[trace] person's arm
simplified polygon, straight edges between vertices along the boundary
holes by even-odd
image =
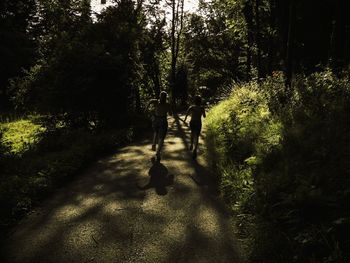
[[[186,122],[188,115],[189,115],[192,108],[192,106],[190,106],[187,111],[186,114],[185,119],[184,117],[184,122]]]
[[[205,119],[206,115],[204,107],[202,109],[202,114]]]

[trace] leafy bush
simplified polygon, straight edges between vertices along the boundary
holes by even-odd
[[[5,152],[5,146],[3,142],[3,129],[0,125],[0,156],[4,156],[3,155]]]
[[[254,83],[235,86],[231,96],[211,110],[206,121],[208,128],[207,141],[208,155],[217,172],[220,186],[224,197],[235,211],[247,222],[252,223],[246,233],[251,240],[251,258],[253,262],[348,262],[350,255],[349,238],[343,233],[350,229],[350,212],[346,209],[350,194],[349,164],[350,160],[350,125],[347,120],[350,113],[350,86],[348,77],[338,78],[330,70],[307,76],[298,76],[294,82],[290,94],[286,93],[281,75],[277,73],[259,85]]]
[[[48,129],[27,119],[24,119],[0,125],[3,127],[3,138],[0,142],[5,142],[7,147],[3,147],[3,153],[0,158],[0,166],[1,170],[0,179],[0,231],[3,231],[10,224],[29,210],[35,202],[49,193],[56,187],[70,178],[96,158],[104,154],[112,151],[121,144],[128,141],[134,136],[131,128],[119,130],[106,130],[70,129],[59,124],[56,129]]]
[[[216,166],[221,176],[220,180],[224,195],[229,195],[227,200],[234,200],[238,202],[249,197],[248,196],[252,191],[253,175],[254,168],[260,164],[264,156],[275,148],[279,146],[281,130],[281,123],[278,119],[273,117],[268,106],[266,97],[259,91],[256,83],[252,83],[244,86],[237,86],[229,99],[221,103],[210,111],[206,120],[208,128],[207,133],[208,154]]]
[[[38,39],[38,58],[35,64],[28,69],[24,70],[24,74],[11,80],[10,91],[12,101],[17,109],[25,112],[32,111],[48,114],[63,115],[73,121],[84,117],[86,123],[91,114],[96,115],[101,122],[121,128],[125,123],[129,114],[139,110],[140,98],[139,90],[143,83],[143,67],[140,54],[139,43],[142,39],[145,24],[140,21],[141,11],[137,9],[131,0],[121,1],[105,9],[101,14],[97,15],[96,21],[92,21],[89,14],[89,6],[85,6],[86,21],[84,21],[84,12],[80,10],[78,2],[59,3],[62,1],[55,0],[52,4],[45,1],[38,2],[38,15],[42,18],[35,23],[33,30],[37,30],[41,35]]]

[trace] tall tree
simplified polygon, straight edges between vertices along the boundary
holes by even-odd
[[[0,111],[11,107],[9,99],[10,96],[8,92],[9,79],[22,74],[22,69],[27,68],[33,63],[35,55],[35,43],[29,29],[34,18],[36,9],[35,4],[35,0],[19,1],[2,0],[0,3],[0,56],[1,60],[0,67]]]
[[[38,35],[40,46],[40,56],[36,64],[23,79],[18,80],[16,88],[16,96],[18,104],[24,105],[26,109],[34,109],[41,112],[67,116],[73,124],[77,126],[76,120],[83,121],[92,113],[100,118],[102,124],[115,125],[125,123],[129,114],[140,108],[140,83],[143,77],[143,67],[141,61],[140,43],[143,38],[144,25],[142,15],[142,6],[134,4],[133,0],[121,0],[114,6],[109,7],[99,15],[94,23],[87,15],[84,20],[83,14],[89,14],[89,5],[83,2],[74,1],[42,0],[40,4],[40,17]],[[117,112],[123,112],[123,114],[114,114]]]
[[[294,46],[293,48],[294,35],[294,31],[295,11],[295,0],[290,0],[289,3],[288,25],[288,31],[286,47],[286,56],[285,60],[286,76],[286,88],[290,90],[293,71],[293,54]]]
[[[171,33],[170,31],[171,39],[171,65],[170,80],[170,84],[172,96],[172,104],[175,105],[176,99],[176,70],[177,62],[179,53],[181,36],[183,28],[184,8],[184,0],[171,0],[166,2],[171,8],[172,12],[171,27]]]
[[[260,80],[263,76],[262,62],[262,58],[261,41],[262,41],[261,36],[260,14],[260,12],[261,0],[255,0],[255,6],[254,4],[255,14],[255,36],[256,40],[257,58],[257,62],[258,80]]]
[[[143,93],[144,97],[150,96],[158,98],[162,88],[163,82],[163,64],[162,62],[166,56],[166,50],[167,48],[165,42],[167,40],[166,33],[166,21],[165,10],[161,8],[160,1],[156,1],[152,2],[148,2],[144,4],[145,20],[146,25],[144,28],[143,39],[140,46],[143,66],[145,70],[145,78],[142,85]]]
[[[227,0],[221,1],[201,2],[199,8],[198,12],[187,17],[185,25],[184,36],[184,48],[186,51],[186,60],[189,64],[188,70],[189,74],[189,86],[190,90],[198,90],[199,87],[207,87],[201,88],[207,97],[214,97],[216,92],[231,85],[232,81],[240,81],[247,80],[247,60],[246,62],[247,49],[252,50],[254,49],[248,46],[247,41],[246,25],[242,11],[242,1],[236,1]]]
[[[252,50],[254,42],[253,37],[253,8],[252,3],[251,1],[247,1],[244,6],[243,11],[245,18],[246,22],[247,40],[246,50],[247,54],[246,63],[246,71],[247,79],[250,79],[251,75],[252,61]]]

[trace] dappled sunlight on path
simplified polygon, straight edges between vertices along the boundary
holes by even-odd
[[[203,150],[199,151],[198,161],[192,161],[188,150],[189,134],[188,127],[178,118],[170,118],[169,123],[169,132],[166,139],[161,163],[152,162],[153,153],[148,139],[120,149],[112,156],[99,161],[65,187],[56,191],[53,196],[34,211],[16,228],[6,244],[5,253],[8,262],[240,262],[229,216],[218,199],[212,186],[211,177],[203,157]]]

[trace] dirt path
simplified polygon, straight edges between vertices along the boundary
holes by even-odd
[[[8,240],[5,249],[8,262],[179,262],[240,262],[229,218],[221,203],[211,192],[209,175],[203,159],[200,153],[197,164],[193,162],[187,149],[188,137],[188,128],[181,120],[170,118],[169,123],[169,132],[165,142],[163,158],[160,164],[153,164],[150,160],[154,153],[150,149],[150,141],[144,141],[122,148],[115,154],[98,162],[68,185],[61,189],[22,222]]]

